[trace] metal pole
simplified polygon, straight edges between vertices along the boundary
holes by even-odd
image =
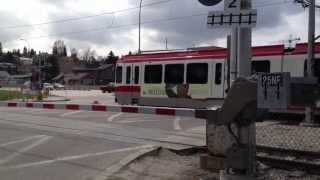
[[[230,52],[231,50],[230,63],[230,88],[232,84],[235,80],[236,80],[238,76],[237,63],[237,59],[238,41],[238,28],[233,28],[231,31],[231,46]]]
[[[251,75],[252,45],[252,32],[251,28],[239,28],[238,33],[238,71],[239,77],[247,77]],[[248,177],[254,178],[255,173],[256,175],[255,162],[256,151],[255,148],[255,137],[256,135],[255,122],[251,122],[249,126],[241,126],[239,130],[239,137],[240,141],[242,144],[246,144],[248,146],[249,154],[248,160],[249,160],[248,168],[248,172],[247,173]],[[251,0],[241,0],[241,10],[249,10],[252,8],[252,4]],[[249,113],[251,112],[246,112]]]
[[[238,76],[241,77],[246,77],[251,75],[251,44],[252,40],[251,37],[252,33],[251,28],[239,28],[238,37]],[[251,9],[251,0],[241,0],[241,10],[247,10]]]
[[[227,77],[226,75],[227,83],[227,88],[228,92],[231,86],[231,78],[230,80],[231,73],[230,69],[231,65],[230,66],[231,60],[231,35],[228,35],[227,38],[227,51],[228,49],[227,58]]]
[[[166,50],[168,50],[168,41],[167,37],[165,38]]]
[[[138,54],[142,53],[141,52],[141,12],[142,4],[142,0],[140,0],[139,13],[139,38],[138,42],[139,40]]]
[[[315,0],[310,0],[309,13],[309,19],[308,36],[308,77],[314,77],[314,49],[315,31]]]
[[[314,51],[315,33],[315,0],[310,0],[309,12],[309,16],[308,35],[308,65],[307,67],[308,77],[314,77]],[[313,119],[314,119],[313,114],[312,107],[306,107],[305,114],[305,123],[303,124],[310,125],[314,124]]]

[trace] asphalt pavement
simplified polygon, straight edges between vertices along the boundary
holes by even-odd
[[[67,180],[71,179],[84,180],[95,180],[107,178],[108,174],[114,171],[122,165],[125,160],[139,155],[139,152],[143,152],[160,146],[173,149],[180,149],[189,148],[195,146],[201,146],[205,144],[205,121],[200,119],[196,119],[181,117],[175,117],[135,114],[78,111],[14,108],[0,108],[0,180]],[[83,95],[83,99],[90,101],[98,96],[94,95],[88,98]],[[106,99],[112,102],[112,94],[107,94]]]

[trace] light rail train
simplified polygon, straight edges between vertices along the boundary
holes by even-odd
[[[226,95],[227,83],[227,65],[226,61],[227,53],[227,48],[222,48],[214,47],[212,48],[195,48],[186,50],[164,51],[145,52],[141,54],[123,56],[117,63],[116,72],[115,95],[115,100],[120,104],[135,104],[149,106],[184,107],[189,108],[203,108],[213,104],[219,105],[223,100]],[[306,75],[307,67],[307,43],[297,44],[295,48],[288,49],[283,45],[257,46],[252,48],[252,73],[289,72],[295,77],[302,77]],[[316,57],[320,62],[320,43],[316,43],[315,49]],[[316,60],[316,67],[320,64]]]

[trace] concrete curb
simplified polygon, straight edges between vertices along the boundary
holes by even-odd
[[[120,161],[116,164],[111,166],[108,168],[103,172],[94,178],[94,180],[106,180],[111,176],[118,172],[122,169],[140,158],[147,156],[151,154],[157,153],[161,148],[162,147],[152,147],[148,148],[144,148],[126,157]]]

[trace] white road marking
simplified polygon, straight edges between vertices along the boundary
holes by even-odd
[[[33,109],[29,109],[24,112],[29,113],[37,112],[44,111],[44,109],[39,109],[35,108]]]
[[[2,159],[0,159],[0,165],[4,164],[10,161],[20,154],[28,151],[39,145],[52,138],[52,137],[49,136],[45,136],[43,137],[37,141],[31,144],[30,145],[18,150],[19,151],[17,151],[6,157]]]
[[[84,111],[73,111],[71,112],[67,112],[60,115],[60,117],[63,117],[72,115],[77,114],[82,112]]]
[[[109,117],[108,117],[107,121],[108,119],[108,122],[111,122],[116,118],[122,115],[124,113],[121,112],[116,114],[115,114]]]
[[[143,122],[155,122],[155,120],[123,120],[125,121],[120,121],[117,123],[124,123],[122,124],[130,123]]]
[[[154,147],[151,145],[142,145],[144,146],[140,146],[127,148],[112,150],[102,152],[94,153],[90,153],[79,155],[63,157],[58,158],[50,160],[41,161],[37,162],[28,163],[15,166],[0,168],[3,169],[14,169],[25,168],[29,167],[42,165],[47,164],[51,164],[51,163],[67,161],[72,160],[81,159],[83,158],[94,157],[109,154],[123,152],[137,150]]]
[[[21,139],[20,137],[18,140],[8,142],[1,144],[0,143],[0,147],[4,147],[12,144],[15,144],[31,140],[32,139],[38,138],[41,137],[45,137],[45,135],[35,135],[37,136],[32,136]]]
[[[182,129],[180,125],[181,116],[180,118],[180,116],[176,116],[173,123],[174,129],[175,130],[181,130]]]

